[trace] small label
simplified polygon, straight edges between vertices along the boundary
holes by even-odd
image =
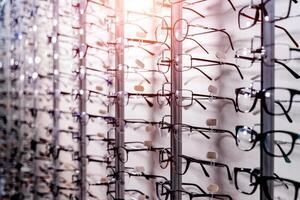
[[[103,87],[101,86],[96,86],[96,90],[99,91],[103,91]]]
[[[144,141],[144,145],[150,148],[151,146],[152,148],[152,141]]]
[[[97,133],[97,136],[103,138],[105,137],[105,134],[101,133]]]
[[[211,193],[215,193],[219,191],[219,186],[216,184],[210,184],[207,188],[207,190]]]
[[[212,126],[216,126],[217,124],[217,119],[211,118],[210,118],[206,120],[206,125],[210,127]]]
[[[218,156],[217,152],[207,152],[207,157],[206,155],[207,159],[213,160],[215,160],[219,157]]]
[[[140,85],[136,85],[135,87],[134,85],[134,90],[139,92],[143,92],[144,90],[144,86]]]
[[[152,133],[153,132],[156,130],[156,127],[152,125],[148,125],[145,127],[145,131],[148,132]]]
[[[136,32],[136,36],[140,38],[145,38],[147,35],[147,33],[143,32]]]
[[[108,183],[109,181],[107,177],[101,177],[100,179],[100,183]]]
[[[99,114],[106,114],[107,113],[106,110],[100,109],[99,112]]]
[[[213,86],[214,85],[209,85],[208,87],[208,91],[213,94],[216,94],[217,92],[217,87]]]
[[[141,173],[145,171],[145,168],[142,166],[137,166],[134,168],[134,172],[137,173]]]

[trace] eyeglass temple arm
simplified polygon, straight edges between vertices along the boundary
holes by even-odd
[[[109,6],[104,3],[93,0],[87,0],[87,5],[89,1],[90,2],[96,4],[100,6],[102,6],[106,8],[108,8],[112,10],[113,10],[113,8]]]
[[[142,46],[138,45],[140,46],[133,45],[129,45],[125,47],[129,48],[133,48],[136,47],[141,49],[148,53],[150,56],[155,56],[155,53],[152,52],[148,50]]]
[[[166,74],[158,70],[152,70],[155,72],[161,73],[164,77],[166,82],[170,82],[169,81],[166,75],[164,75]],[[150,71],[151,71],[151,70],[150,69]]]
[[[294,48],[290,47],[289,50],[292,51],[300,52],[300,49],[298,48]]]
[[[213,79],[211,77],[206,74],[206,73],[199,69],[200,68],[194,67],[192,66],[193,69],[195,69],[201,73],[211,81]]]
[[[219,99],[227,100],[231,101],[234,107],[236,112],[238,112],[238,110],[235,100],[231,98],[226,97],[214,96],[213,95],[214,98]]]
[[[229,131],[230,130],[220,129],[209,129],[216,132],[220,131],[219,132],[219,133],[226,132],[224,133],[229,133],[233,138],[237,138],[236,137],[233,132]]]
[[[279,105],[283,111],[285,116],[286,116],[289,122],[292,123],[293,121],[286,110],[285,109],[283,105],[278,101],[275,101],[275,103]]]
[[[88,157],[87,160],[88,158],[88,162],[92,162],[101,163],[109,163],[112,162],[108,160],[110,159],[105,160],[101,160],[93,158]]]
[[[273,173],[274,175],[274,177],[278,178],[286,188],[287,190],[289,188],[287,184],[283,182],[285,181],[279,176],[275,173]]]
[[[227,0],[230,4],[233,10],[236,11],[236,9],[231,0]]]
[[[134,73],[140,76],[149,84],[151,84],[151,82],[144,76],[139,72],[135,70],[132,72],[126,72],[127,74],[135,72]]]
[[[140,194],[141,195],[147,196],[146,197],[146,199],[149,199],[149,196],[138,190],[134,189],[125,189],[125,192],[135,192]]]
[[[195,10],[188,7],[183,7],[183,9],[188,10],[194,13],[203,18],[204,18],[206,17]]]
[[[208,55],[210,53],[198,42],[194,39],[190,38],[186,38],[187,40],[191,40],[195,42],[199,47],[200,45],[200,48],[204,50]]]
[[[193,186],[194,186],[202,192],[203,194],[207,194],[199,185],[192,183],[182,183],[182,185]]]
[[[211,177],[210,176],[203,164],[203,163],[200,162],[200,165],[204,173],[207,177]]]
[[[209,62],[221,65],[225,65],[224,64],[226,65],[233,66],[238,72],[241,78],[241,79],[245,79],[244,78],[239,68],[236,64],[228,62],[224,62],[212,60],[197,58],[193,58],[193,60],[195,60]],[[252,60],[254,59],[249,58]],[[247,58],[248,57],[244,58],[247,59]],[[244,57],[239,57],[242,58]],[[196,66],[195,68],[197,68]]]
[[[165,180],[166,182],[167,178],[166,177],[158,175],[153,175],[141,173],[144,174],[146,177],[156,179],[157,178],[161,178]]]
[[[228,166],[228,165],[220,163],[215,163],[217,167],[218,164],[220,167],[225,167],[227,171],[228,177],[229,180],[232,181],[232,178],[229,167]]]
[[[206,165],[210,165],[210,162],[204,160],[200,160],[187,156],[182,155],[180,156],[179,154],[179,157],[181,157],[194,162],[199,163],[206,177],[210,177],[210,176],[205,167],[203,166]]]
[[[161,42],[153,40],[140,39],[134,38],[125,38],[129,41],[131,41],[140,43],[144,43],[152,45],[155,44],[162,44],[166,46],[168,48],[166,49],[171,49],[171,48],[167,43],[163,42]]]
[[[231,37],[225,30],[227,29],[219,29],[207,27],[201,26],[200,27],[205,29],[209,29],[212,31],[208,31],[199,33],[192,34],[188,36],[193,36],[206,34],[218,32],[222,32],[222,33],[226,34],[227,38],[228,37],[231,49],[234,50],[234,48],[231,38]],[[196,25],[195,27],[197,27]]]
[[[275,59],[274,58],[274,62],[281,65],[287,70],[297,79],[299,79],[300,77],[300,75],[299,75],[288,66],[284,63]]]
[[[228,39],[229,39],[230,45],[233,51],[234,49],[233,43],[231,37],[229,33],[224,30],[226,29],[219,29],[221,30],[217,30],[215,31],[219,31],[227,35]],[[231,0],[229,0],[229,1],[230,1]]]
[[[235,101],[234,100],[234,99],[226,97],[223,97],[211,95],[212,96],[207,95],[195,94],[193,94],[193,96],[206,97],[208,98],[212,97],[216,99],[227,100],[231,101],[232,102],[236,112],[238,112],[238,109]],[[197,100],[195,99],[193,98],[193,100]]]
[[[143,95],[144,100],[146,101],[149,107],[153,107],[153,103],[147,99],[147,97]]]
[[[197,132],[198,132],[204,136],[205,138],[209,139],[211,138],[202,131],[197,128],[195,128]]]
[[[284,159],[286,163],[291,163],[291,161],[288,157],[288,156],[284,151],[280,145],[275,141],[276,146],[277,146],[282,154]]]
[[[130,176],[141,176],[148,180],[151,179],[161,178],[165,180],[166,182],[168,179],[166,177],[158,175],[146,174],[142,172],[143,173],[137,174],[132,173],[128,172],[124,172],[126,173]]]
[[[286,33],[293,43],[298,49],[299,45],[289,32],[283,27],[281,26],[275,25],[275,28],[281,29],[282,30]]]
[[[204,110],[208,109],[198,100],[193,98],[192,100],[196,101]],[[185,108],[188,108],[192,106],[193,105],[190,105]]]

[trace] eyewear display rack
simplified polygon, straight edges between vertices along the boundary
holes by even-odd
[[[126,127],[128,119],[126,115],[126,98],[129,102],[129,96],[126,89],[127,83],[126,77],[129,72],[126,56],[129,41],[138,43],[134,47],[144,48],[141,44],[151,44],[157,42],[149,40],[126,38],[126,28],[128,13],[125,0],[109,0],[105,1],[81,0],[66,6],[72,12],[74,19],[78,21],[78,27],[72,24],[72,31],[71,36],[64,36],[60,31],[65,12],[61,11],[61,0],[51,0],[51,17],[47,17],[51,24],[51,33],[48,37],[51,48],[50,56],[52,71],[46,75],[40,74],[40,56],[38,22],[39,18],[38,11],[41,1],[31,0],[30,26],[25,23],[23,10],[25,6],[21,1],[8,1],[3,8],[5,10],[4,25],[8,29],[4,32],[6,55],[4,61],[0,63],[5,75],[5,113],[1,112],[1,117],[7,121],[5,127],[1,127],[1,140],[7,143],[7,150],[4,155],[5,159],[0,161],[4,175],[0,175],[0,187],[13,187],[12,194],[26,194],[24,199],[40,199],[47,198],[56,200],[63,199],[78,199],[83,200],[98,199],[90,190],[90,185],[107,186],[107,191],[105,196],[109,199],[126,200],[126,174],[128,168],[123,160],[128,156],[128,152],[123,150],[126,146]],[[183,11],[188,9],[184,0],[170,0],[167,6],[163,0],[161,6],[170,9],[170,24],[160,28],[170,37],[170,46],[164,40],[162,44],[170,48],[170,58],[167,63],[170,70],[170,90],[168,94],[155,94],[151,96],[157,98],[163,96],[168,103],[170,120],[169,127],[169,146],[161,149],[170,151],[170,167],[169,171],[171,193],[169,199],[176,200],[182,200],[183,176],[182,162],[183,148],[184,113],[182,102],[188,98],[182,94],[184,83],[183,79],[185,50],[183,46],[183,40],[179,41],[177,37],[183,34]],[[259,10],[261,14],[259,21],[260,31],[260,42],[262,58],[260,60],[260,91],[275,87],[275,21],[275,0],[261,0]],[[88,50],[94,48],[110,54],[113,61],[102,66],[106,76],[113,75],[114,83],[107,94],[103,94],[99,99],[108,102],[106,106],[108,112],[101,116],[90,114],[88,103],[94,91],[89,86],[89,60],[86,55]],[[96,47],[89,45],[89,31],[87,27],[87,6],[92,3],[102,6],[115,13],[111,16],[106,16],[104,23],[107,29],[109,39]],[[113,151],[113,155],[108,153],[99,160],[90,155],[88,143],[94,135],[90,134],[87,123],[92,117],[105,121],[106,125],[113,125],[102,139],[95,139],[107,143],[107,152]],[[77,46],[71,49],[71,54],[75,52],[70,63],[74,68],[71,75],[76,77],[70,85],[77,88],[69,94],[65,94],[62,90],[62,68],[60,54],[64,47],[59,37],[69,37],[76,42]],[[64,124],[62,121],[63,111],[62,107],[63,95],[69,95],[74,98],[74,107],[65,113],[67,119],[76,118],[76,128],[65,130],[76,142],[74,147],[68,149],[64,145],[61,136]],[[270,98],[265,99],[267,105],[260,104],[260,134],[275,129],[275,115],[271,115],[266,111],[264,106],[268,106],[270,112],[275,113],[275,94],[271,93]],[[260,144],[260,176],[273,177],[274,173],[274,158],[266,153],[264,147]],[[90,160],[106,165],[107,177],[99,182],[99,177],[94,184],[90,180],[93,175],[89,170]],[[60,173],[69,170],[62,167],[61,160],[57,158],[62,151],[69,152],[76,166],[70,170],[72,175],[62,180]],[[48,147],[49,138],[44,142],[39,125],[38,112],[45,112],[51,116],[51,126],[44,128],[51,138]],[[265,138],[264,145],[274,154],[274,134]],[[51,86],[49,91],[42,91],[39,87],[44,77],[51,80]],[[41,108],[40,98],[46,99],[50,95],[51,109]],[[40,182],[46,183],[47,191],[51,197],[45,195],[38,191]],[[269,194],[274,199],[274,182],[269,182],[267,186]],[[27,120],[26,116],[31,114],[33,120],[27,124],[31,132],[22,128]],[[262,187],[260,193],[260,200],[269,200]],[[48,169],[51,173],[51,177],[41,175],[41,169]],[[31,155],[29,161],[22,157],[27,150]],[[39,153],[43,150],[38,144],[46,145],[46,153]],[[48,156],[51,161],[50,167],[43,159]],[[220,61],[211,65],[226,65],[221,58]],[[61,192],[62,190],[75,191],[71,194]],[[155,16],[164,23],[165,18],[161,16]],[[159,122],[161,130],[165,122]],[[0,198],[6,193],[0,190]],[[142,96],[149,105],[148,97]],[[29,168],[29,172],[23,169],[25,165]],[[208,98],[215,99],[212,93]],[[29,38],[30,41],[23,40],[23,37]],[[25,35],[25,29],[31,30]],[[100,152],[93,152],[98,157]],[[209,131],[213,132],[213,128],[209,127]],[[108,142],[113,144],[112,150]],[[26,184],[30,185],[30,189],[26,188]],[[193,26],[187,23],[187,28]],[[43,168],[43,163],[49,167]],[[167,50],[160,50],[160,54]],[[27,92],[27,88],[34,92]],[[31,59],[28,63],[28,54]],[[9,25],[9,21],[15,21]],[[32,175],[33,179],[27,178]],[[9,33],[14,36],[5,35]]]
[[[275,42],[274,31],[275,33],[274,27],[274,23],[269,23],[264,20],[264,16],[262,13],[261,18],[261,29],[262,45],[260,46],[266,47],[265,52],[265,59],[262,59],[261,64],[261,90],[275,86],[275,73],[274,69],[275,65],[274,60],[274,46]],[[273,176],[274,172],[274,158],[265,153],[262,146],[260,151],[261,157],[260,166],[262,173],[262,175],[267,176]],[[274,116],[268,115],[261,104],[261,133],[264,133],[270,130],[274,130]],[[267,12],[271,22],[274,18],[275,6],[275,1],[270,1],[266,6]],[[274,135],[267,137],[265,142],[269,149],[271,149],[271,152],[274,152]],[[272,199],[274,195],[274,184],[271,182],[269,182],[268,187],[269,193]],[[267,103],[274,112],[274,96],[271,97]],[[262,188],[260,191],[260,200],[268,200]],[[262,0],[260,4],[264,4],[266,1]]]
[[[87,96],[86,91],[87,93],[86,80],[86,74],[85,72],[79,80],[79,91],[82,91],[83,94],[79,96],[79,111],[81,114],[79,122],[79,157],[80,155],[79,164],[80,173],[79,176],[79,195],[80,199],[85,200],[87,199],[86,194],[87,196],[87,178],[86,180],[87,174],[87,155],[86,150],[87,152],[86,139],[86,124],[84,121],[84,114],[88,113],[87,112],[87,108],[86,104]],[[80,29],[81,33],[79,35],[79,48],[81,52],[83,47],[85,43],[86,45],[86,29],[84,25],[86,21],[85,12],[81,12],[86,9],[85,8],[86,4],[87,6],[88,1],[84,0],[80,0],[82,1],[79,1],[79,13],[78,11],[79,17],[78,15],[80,25]],[[78,68],[80,72],[82,71],[86,71],[86,58],[84,55],[82,58],[80,54],[79,56],[79,64]]]
[[[176,102],[178,97],[180,102],[180,96],[175,96],[177,91],[182,88],[182,74],[174,69],[177,67],[174,65],[182,66],[182,59],[179,55],[181,54],[182,50],[182,43],[177,41],[174,37],[174,33],[171,32],[171,92],[172,96],[171,101],[171,124],[182,124],[182,111]],[[181,182],[182,184],[182,178],[179,174],[181,173],[182,169],[182,162],[181,157],[177,156],[182,154],[182,130],[180,125],[172,128],[171,135],[171,142],[170,140],[171,148],[171,155],[174,159],[174,162],[171,167],[171,190],[176,191],[180,191],[182,187]],[[182,18],[182,11],[183,5],[182,7],[183,2],[179,2],[181,3],[172,4],[171,9],[171,30],[173,30],[174,24],[178,21],[178,19]],[[173,193],[171,198],[181,200],[182,198],[178,192]],[[178,30],[174,30],[175,31],[181,33],[181,23],[178,27]]]
[[[59,142],[60,126],[60,99],[58,94],[60,93],[60,86],[59,73],[60,69],[59,65],[59,61],[56,56],[57,54],[58,56],[59,48],[59,44],[57,40],[58,39],[59,27],[59,1],[57,0],[52,0],[52,17],[53,15],[52,29],[51,39],[53,51],[52,52],[53,59],[52,60],[52,64],[53,72],[52,70],[53,78],[53,111],[54,109],[53,116],[53,121],[52,138],[52,142],[54,146],[58,146]],[[58,185],[59,183],[59,173],[57,169],[59,169],[60,165],[58,160],[54,159],[53,164],[53,169],[52,180],[54,185]],[[59,196],[53,196],[53,200],[59,200]],[[52,38],[55,38],[54,41]]]
[[[125,180],[124,176],[125,166],[123,162],[119,159],[124,158],[124,153],[121,149],[124,145],[124,119],[125,115],[124,102],[124,83],[125,85],[124,76],[124,72],[125,68],[124,61],[124,38],[125,10],[124,5],[125,5],[124,1],[116,0],[115,3],[116,18],[115,31],[115,38],[116,42],[115,47],[115,79],[116,83],[115,87],[115,91],[117,95],[116,97],[115,118],[116,116],[115,139],[116,148],[115,169],[119,177],[116,181],[115,188],[115,199],[124,199],[125,193]]]
[[[39,137],[37,114],[37,113],[38,104],[38,92],[37,94],[39,79],[38,81],[39,62],[38,49],[39,45],[37,27],[37,11],[38,3],[34,0],[31,2],[32,6],[32,28],[31,26],[32,34],[32,57],[33,59],[32,66],[29,66],[30,76],[30,82],[32,86],[31,86],[33,90],[32,100],[33,112],[36,112],[36,113],[34,113],[33,122],[32,135],[33,141],[38,141]],[[34,190],[33,196],[33,200],[38,200],[37,191],[39,179],[38,176],[38,170],[39,160],[37,159],[38,155],[38,152],[39,148],[37,148],[32,151],[34,151],[33,156],[33,172],[34,176],[33,185],[33,192]],[[23,72],[22,74],[27,74]],[[24,119],[26,118],[22,118],[20,119]]]

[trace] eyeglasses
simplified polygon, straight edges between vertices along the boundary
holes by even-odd
[[[103,163],[108,165],[112,162],[108,156],[104,156],[90,155],[80,156],[78,151],[75,151],[72,155],[72,160],[77,161],[79,161],[81,159],[86,159],[87,161],[87,163],[93,162],[96,163]]]
[[[46,148],[47,150],[45,155],[48,157],[51,155],[53,158],[54,159],[58,159],[61,151],[68,152],[69,152],[73,153],[74,151],[73,147],[71,146],[67,146],[57,145],[57,146],[50,144],[48,144]]]
[[[60,46],[58,54],[54,55],[54,59],[59,59],[63,61],[68,61],[73,59],[76,58],[82,59],[88,56],[91,56],[99,54],[99,52],[103,53],[109,53],[109,50],[105,47],[104,49],[103,47],[98,45],[99,44],[94,45],[85,43],[86,44],[74,44],[69,41],[70,40],[74,39],[73,37],[68,35],[59,33],[58,36],[63,37],[65,37],[69,40],[65,41],[60,41],[60,44],[65,44]],[[54,40],[53,36],[52,36],[50,40]]]
[[[113,102],[114,104],[118,96],[120,96],[124,97],[124,101],[125,105],[128,105],[129,103],[129,99],[133,99],[134,98],[138,99],[139,98],[143,98],[146,102],[149,107],[153,107],[154,103],[147,99],[150,98],[157,98],[159,96],[166,96],[162,94],[148,93],[134,93],[124,92],[120,92],[115,95],[110,95],[109,98],[114,98]]]
[[[87,124],[90,120],[91,119],[93,121],[98,119],[103,120],[109,124],[114,124],[116,120],[114,117],[109,116],[97,115],[91,114],[84,112],[80,112],[82,113],[74,111],[73,113],[72,111],[72,115],[77,122],[80,121],[80,123]]]
[[[179,156],[182,160],[182,172],[176,172],[180,175],[184,175],[187,172],[189,168],[191,163],[196,163],[200,165],[203,172],[204,172],[205,176],[210,177],[210,176],[205,167],[203,166],[207,165],[213,167],[222,167],[226,168],[226,170],[229,181],[232,181],[232,177],[228,165],[221,163],[210,161],[202,160],[191,157],[184,155],[179,155]],[[168,149],[164,149],[160,151],[159,152],[159,161],[161,168],[165,169],[166,167],[167,169],[168,164],[173,161],[172,156],[171,158],[171,153]]]
[[[203,2],[203,0],[196,1],[192,2],[185,2],[185,0],[175,1],[171,0],[162,0],[162,2],[158,2],[156,3],[163,7],[171,7],[171,3],[172,4],[183,2],[185,3],[183,7],[181,8],[184,10],[189,11],[197,15],[202,18],[205,18],[205,16],[188,6]],[[167,20],[163,16],[161,25],[158,26],[155,31],[155,37],[157,41],[160,41],[164,43],[167,41],[169,33],[168,33],[171,29],[167,24]],[[195,40],[191,38],[184,38],[186,39],[190,39],[197,43],[204,51],[208,53],[206,49]],[[219,31],[219,30],[223,32],[226,29],[214,29],[216,30],[210,29],[212,30],[204,33],[202,34],[210,33],[211,31],[214,32]],[[236,10],[234,6],[230,0],[228,0],[234,11],[235,10]],[[207,27],[201,27],[208,30],[211,28]],[[184,41],[182,40],[183,41],[178,41],[180,42]],[[173,30],[172,31],[175,33]]]
[[[132,177],[142,177],[146,179],[147,180],[153,180],[151,179],[155,180],[160,179],[167,180],[167,178],[163,176],[150,174],[145,174],[144,172],[138,173],[129,172],[125,172],[125,176],[127,174],[129,178]]]
[[[126,167],[125,171],[122,171],[116,172],[114,168],[112,168],[112,174],[111,174],[106,177],[112,177],[117,180],[119,180],[119,174],[124,174],[125,178],[125,181],[127,178],[136,177],[141,177],[145,178],[145,179],[150,181],[151,180],[157,180],[155,181],[162,180],[167,181],[167,178],[163,176],[159,175],[149,174],[144,173],[143,170],[144,170],[143,167],[134,167],[136,168],[130,167]],[[109,183],[108,181],[107,183]]]
[[[209,194],[204,191],[201,187],[195,184],[191,183],[182,183],[183,188],[179,190],[171,190],[171,183],[170,181],[166,181],[164,182],[156,182],[156,194],[158,199],[161,200],[168,200],[172,193],[177,193],[181,196],[183,200],[196,200],[211,199],[215,199],[232,200],[231,196],[223,194]]]
[[[142,192],[142,191],[134,189],[125,189],[125,199],[141,199],[139,200],[149,199],[150,197]],[[122,199],[118,199],[114,197],[113,193],[115,193],[115,191],[108,190],[107,193],[107,195],[114,200],[120,200]]]
[[[248,168],[234,168],[235,180],[235,186],[237,190],[244,194],[251,195],[256,191],[258,185],[260,185],[263,190],[265,195],[268,200],[272,200],[271,196],[268,191],[268,185],[272,183],[274,185],[276,198],[275,196],[274,199],[281,199],[281,197],[289,199],[297,200],[298,198],[298,192],[300,187],[300,183],[292,180],[283,178],[276,176],[261,176],[258,172],[257,170],[253,170]]]
[[[230,66],[235,68],[239,74],[239,75],[243,80],[243,76],[239,68],[236,64],[227,62],[212,60],[205,59],[192,57],[191,55],[187,54],[181,54],[177,57],[181,56],[183,62],[182,65],[175,64],[175,70],[179,71],[180,72],[186,71],[192,69],[192,68],[197,70],[204,74],[206,76],[211,80],[213,79],[206,75],[205,74],[206,73],[201,72],[200,68],[204,67],[219,66]],[[192,63],[196,62],[195,63],[195,64]]]
[[[186,0],[160,0],[159,3],[163,6],[168,6],[172,4],[183,3],[188,6],[188,5],[192,5],[200,3],[204,1],[207,1],[205,0],[195,0],[191,2]],[[227,0],[230,5],[234,11],[236,10],[231,0]]]
[[[94,68],[84,66],[86,67],[82,68],[77,67],[72,70],[73,71],[71,72],[76,74],[76,79],[77,77],[81,80],[85,77],[92,77],[99,78],[107,82],[108,85],[112,85],[112,81],[109,79],[111,79],[110,75],[107,71],[101,70]],[[95,74],[97,73],[101,73],[101,75],[99,74]],[[103,61],[102,59],[101,61]],[[104,75],[106,76],[103,76]]]
[[[237,51],[235,55],[236,61],[236,62],[240,64],[239,66],[242,68],[248,68],[253,66],[253,63],[255,63],[255,61],[260,61],[263,59],[260,57],[255,56],[255,53],[258,53],[261,50],[256,50],[254,54],[254,52],[250,49],[245,48]],[[272,60],[277,64],[281,65],[282,66],[297,79],[299,79],[300,77],[300,75],[298,74],[294,71],[287,65],[282,61],[276,58]]]
[[[87,141],[88,142],[94,141],[99,142],[112,143],[116,140],[115,139],[109,138],[109,134],[108,133],[106,138],[105,136],[100,133],[96,134],[90,134],[86,135]],[[72,139],[78,141],[80,141],[82,139],[78,131],[73,131],[72,134]]]
[[[259,141],[261,145],[262,145],[265,152],[269,155],[275,157],[283,157],[287,163],[291,162],[289,158],[288,157],[292,152],[296,143],[297,146],[296,140],[300,139],[300,135],[289,131],[279,130],[274,130],[268,131],[264,133],[258,134],[256,131],[249,127],[245,126],[236,126],[236,144],[239,148],[240,149],[245,151],[249,151],[253,149],[258,141]],[[265,141],[270,135],[274,135],[275,136],[274,147],[274,151],[273,151],[266,145]]]
[[[262,37],[260,36],[255,36],[251,38],[251,48],[244,48],[237,50],[235,55],[236,55],[237,60],[239,55],[242,56],[262,58],[262,56],[264,56],[266,47],[274,47],[275,51],[275,59],[282,62],[287,62],[291,60],[297,60],[300,58],[298,57],[294,57],[291,53],[296,53],[300,51],[298,48],[294,48],[289,45],[285,43],[280,43],[268,44],[261,47],[261,43]],[[250,61],[247,62],[249,63],[240,63],[242,64],[236,63],[241,67],[250,67],[251,65]],[[297,47],[297,44],[293,37],[291,35],[291,40],[294,41],[294,42]],[[239,60],[242,61],[244,60]],[[247,61],[246,59],[245,62]]]
[[[211,33],[217,32],[224,33],[228,38],[232,50],[234,50],[234,49],[231,38],[228,32],[225,31],[225,29],[219,29],[205,26],[198,24],[192,24],[185,19],[181,18],[183,19],[178,19],[174,24],[173,33],[176,40],[180,42],[184,41],[186,39],[190,39],[190,37],[206,34]],[[191,34],[190,28],[197,28],[197,31],[194,32],[196,33]],[[207,52],[209,52],[204,48],[201,44],[201,48]],[[204,30],[204,32],[200,32],[198,29],[200,29]],[[181,27],[181,28],[178,27],[182,26]]]
[[[275,51],[275,56],[276,60],[283,62],[288,62],[292,60],[298,60],[300,59],[299,54],[300,56],[300,49],[298,48],[294,48],[288,45],[288,44],[281,43],[277,43],[274,45]],[[293,52],[299,56],[295,57],[293,54]]]
[[[45,165],[44,167],[40,166],[39,165],[39,169],[44,173],[47,174],[52,171],[55,170],[57,172],[75,172],[73,173],[77,174],[79,170],[78,166],[76,166],[70,163],[58,163],[61,165],[57,168],[56,168],[50,165],[50,166]]]
[[[128,161],[128,156],[129,152],[133,152],[148,151],[157,152],[165,148],[159,148],[150,146],[146,146],[145,143],[141,142],[125,142],[124,145],[126,146],[122,147],[117,147],[112,144],[114,143],[110,143],[108,146],[108,153],[114,157],[118,156],[120,160],[120,162],[125,163]]]
[[[50,187],[51,192],[54,196],[58,196],[59,195],[61,190],[70,191],[77,191],[80,189],[76,187],[67,187],[54,184],[51,184]]]
[[[88,50],[91,49],[96,50],[96,52],[100,52],[99,51],[103,52],[107,52],[107,49],[105,49],[95,46],[93,46],[89,44],[84,44],[80,45],[73,47],[72,52],[73,50],[73,58],[77,57],[77,56],[81,59],[85,57],[86,57],[87,53],[88,55]]]
[[[268,13],[265,7],[267,3],[268,3],[272,0],[268,0],[263,3],[256,5],[253,4],[245,6],[239,11],[238,20],[239,18],[239,26],[241,30],[249,28],[253,26],[259,21],[260,21],[260,12],[264,13],[263,14],[264,20],[267,22],[274,22],[282,20],[288,18],[290,14],[292,3],[298,3],[297,0],[287,0],[284,4],[280,4],[281,6],[281,12],[282,12],[279,16],[275,16],[274,20],[270,20],[269,17]],[[254,0],[250,1],[253,2],[253,1]]]
[[[271,21],[265,8],[266,3],[270,2],[272,0],[268,0],[264,2],[264,3],[256,5],[251,5],[245,6],[239,11],[238,18],[238,24],[240,29],[243,30],[248,29],[254,26],[257,22],[261,22],[260,17],[260,10],[263,14],[265,22],[275,22],[284,19],[288,18],[290,12],[291,6],[292,1],[296,4],[296,0],[289,0],[289,7],[286,11],[286,12],[285,16],[275,18],[275,19]],[[286,29],[280,26],[276,25],[275,24],[275,28],[277,28],[283,30],[292,41],[295,45],[297,47],[299,46],[297,42],[296,41]]]
[[[239,66],[233,63],[219,61],[192,57],[190,54],[179,54],[176,59],[176,64],[174,69],[179,72],[184,72],[193,69],[197,70],[210,80],[212,80],[212,78],[200,69],[205,67],[220,66],[231,66],[235,68],[238,72],[242,80],[243,76],[239,68]],[[162,73],[166,73],[169,72],[171,65],[171,59],[168,58],[164,56],[158,59],[157,64],[158,70],[162,72]],[[180,56],[181,57],[183,62],[182,65],[178,65],[177,62],[177,58],[178,60]],[[196,61],[196,64],[193,64],[193,61]]]
[[[125,125],[126,126],[137,124],[139,124],[139,126],[143,126],[147,129],[149,130],[147,131],[151,131],[157,127],[158,128],[163,126],[167,123],[162,120],[163,121],[149,121],[142,119],[124,119]],[[133,129],[138,129],[138,127],[136,127]]]
[[[105,106],[109,106],[107,104],[110,102],[103,100],[103,98],[107,98],[108,95],[105,94],[97,91],[88,90],[84,90],[80,89],[81,90],[76,89],[72,89],[71,96],[73,100],[76,100],[83,97],[84,94],[86,94],[86,99],[84,100],[88,100],[92,103],[95,102],[99,102]]]
[[[156,40],[164,43],[167,41],[169,34],[169,30],[174,34],[174,38],[179,42],[183,42],[185,40],[190,40],[196,43],[204,52],[208,54],[208,50],[195,39],[192,37],[199,35],[207,34],[216,32],[220,32],[226,34],[226,35],[229,39],[229,43],[230,43],[232,49],[234,49],[230,35],[224,30],[226,29],[220,29],[203,26],[199,24],[191,24],[185,19],[180,19],[176,21],[173,28],[169,27],[167,21],[169,21],[165,18],[163,18],[162,21],[161,25],[157,27],[155,32]],[[204,30],[204,32],[200,32],[198,31],[192,34],[190,30],[190,26],[195,28]],[[193,9],[189,8],[186,8],[186,9],[194,11]],[[183,27],[179,31],[179,26]],[[195,11],[197,14],[198,12]]]
[[[168,82],[168,79],[165,74],[158,70],[150,70],[139,69],[135,67],[131,67],[125,64],[118,67],[120,68],[117,69],[107,69],[107,71],[118,72],[122,69],[125,74],[126,72],[127,77],[125,78],[127,78],[129,74],[132,74],[140,76],[143,80],[149,84],[151,84],[150,80],[143,75],[145,73],[161,73],[164,77],[166,82]]]
[[[300,94],[300,91],[294,89],[278,87],[273,87],[262,90],[256,90],[252,88],[243,87],[241,88],[237,88],[235,91],[238,111],[245,113],[253,111],[259,98],[262,104],[263,109],[270,115],[285,115],[289,122],[294,122],[288,114],[291,109],[294,97]],[[267,103],[272,99],[274,99],[274,103],[271,106]],[[274,104],[274,109],[272,108]]]
[[[127,49],[127,52],[130,53],[131,53],[130,50],[133,50],[132,53],[134,52],[138,52],[136,51],[138,50],[133,48],[139,48],[137,49],[144,50],[142,51],[148,54],[148,55],[152,57],[156,56],[156,53],[152,51],[149,50],[145,47],[146,45],[139,44],[139,45],[135,42],[132,44],[129,43],[129,41],[126,42],[129,44],[125,44],[125,47],[123,48]]]
[[[231,131],[223,129],[207,128],[205,127],[193,126],[186,124],[182,124],[183,123],[179,124],[168,124],[170,125],[166,127],[162,127],[162,129],[166,128],[170,130],[169,131],[173,128],[177,129],[176,126],[181,128],[181,129],[183,133],[188,132],[189,135],[192,135],[192,133],[196,133],[200,134],[205,137],[205,138],[210,139],[210,136],[206,133],[212,133],[210,134],[219,133],[229,133],[231,136],[235,138],[235,136]]]
[[[183,107],[188,107],[192,106],[194,101],[198,103],[203,109],[207,109],[206,108],[200,101],[205,100],[210,100],[211,102],[214,100],[225,100],[230,101],[233,105],[236,112],[237,112],[237,108],[235,100],[231,98],[224,97],[212,95],[196,94],[192,92],[194,91],[183,89],[181,90],[177,90],[176,93],[176,102],[178,106]]]
[[[106,69],[110,67],[110,66],[107,62],[107,60],[110,55],[110,54],[114,54],[112,50],[108,47],[105,47],[109,50],[107,52],[103,53],[99,56],[99,53],[95,52],[88,52],[90,53],[86,55],[86,64],[85,69],[93,71],[104,72],[103,70],[99,70],[99,68],[102,69]],[[98,40],[97,43],[96,41],[97,46],[101,47],[104,45],[99,44]]]

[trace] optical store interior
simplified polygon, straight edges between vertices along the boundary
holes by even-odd
[[[296,0],[0,0],[0,200],[206,200],[300,200],[300,127],[300,47],[300,3]]]

